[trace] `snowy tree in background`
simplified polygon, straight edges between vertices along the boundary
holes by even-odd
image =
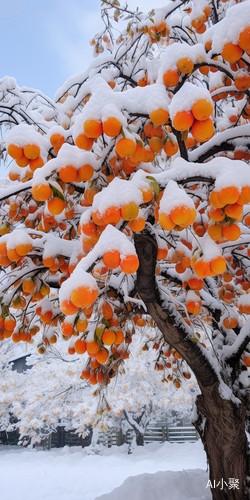
[[[37,342],[39,354],[47,354],[61,335],[68,343],[69,354],[89,354],[81,372],[81,379],[88,380],[100,395],[115,376],[122,372],[136,329],[143,335],[148,328],[157,329],[157,339],[145,340],[144,350],[152,344],[157,352],[153,366],[178,388],[194,373],[201,392],[196,401],[197,409],[194,421],[207,453],[211,482],[225,480],[224,490],[212,489],[214,499],[246,499],[249,495],[249,459],[246,429],[249,425],[249,402],[250,280],[249,268],[250,246],[250,176],[249,172],[250,146],[250,1],[223,0],[167,1],[165,7],[153,10],[147,15],[107,0],[102,3],[103,31],[91,40],[96,58],[86,71],[70,78],[56,94],[54,101],[35,90],[17,87],[14,78],[5,77],[0,81],[1,157],[10,168],[1,188],[0,264],[3,270],[0,286],[1,308],[0,339],[4,342]],[[129,24],[116,37],[119,19]],[[227,486],[230,477],[238,480],[239,488]]]
[[[52,349],[43,361],[35,354],[30,355],[28,362],[31,366],[26,372],[21,374],[11,370],[10,359],[11,349],[9,353],[4,353],[4,344],[0,350],[2,366],[0,388],[0,431],[12,431],[18,429],[21,444],[40,442],[52,432],[56,432],[58,426],[63,425],[66,431],[74,431],[84,437],[88,434],[90,425],[98,431],[106,431],[113,428],[119,429],[123,418],[122,426],[124,433],[132,426],[136,433],[137,441],[143,444],[145,432],[149,424],[159,421],[174,423],[177,418],[190,417],[191,412],[196,392],[196,383],[194,377],[184,382],[178,392],[173,384],[166,382],[163,373],[154,369],[155,349],[142,350],[144,342],[139,332],[135,335],[131,348],[131,355],[123,366],[123,376],[112,380],[109,390],[98,398],[98,392],[85,380],[79,381],[79,375],[83,363],[82,356],[75,354],[70,362],[67,358],[66,343],[61,344],[60,352],[62,357],[58,359]],[[140,425],[134,421],[134,414],[136,419],[140,419]],[[133,366],[135,358],[139,367]],[[83,357],[87,363],[87,353]],[[126,421],[132,422],[126,426]]]

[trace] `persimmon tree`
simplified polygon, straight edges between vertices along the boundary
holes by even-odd
[[[174,380],[177,389],[192,369],[200,389],[194,423],[205,447],[209,463],[211,485],[224,481],[224,490],[212,488],[213,499],[248,499],[249,454],[245,429],[249,422],[249,332],[250,294],[249,267],[250,137],[250,1],[170,1],[164,7],[145,14],[107,0],[102,3],[103,30],[91,40],[96,58],[86,71],[70,78],[56,94],[54,101],[35,90],[18,87],[14,79],[6,77],[1,80],[1,156],[8,166],[11,161],[8,178],[3,178],[1,192],[0,262],[3,270],[1,281],[1,341],[10,338],[15,342],[35,340],[39,329],[43,340],[38,342],[39,354],[45,353],[61,334],[68,343],[72,353],[88,353],[89,361],[80,375],[101,392],[122,369],[123,360],[128,358],[135,329],[158,328],[159,341],[156,345],[155,367]],[[128,24],[116,37],[119,18]],[[237,487],[227,486],[230,478],[238,479]],[[173,370],[173,361],[178,359],[178,369]]]

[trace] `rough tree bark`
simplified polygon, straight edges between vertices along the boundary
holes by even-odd
[[[196,404],[197,408],[197,418],[194,423],[201,438],[206,452],[209,465],[209,475],[212,486],[211,490],[214,500],[249,500],[249,493],[247,493],[247,476],[249,476],[249,457],[248,444],[245,430],[246,420],[247,403],[243,401],[235,402],[227,399],[223,399],[219,391],[219,378],[198,344],[194,343],[187,333],[181,317],[177,318],[174,307],[169,306],[168,311],[163,306],[156,284],[155,273],[157,246],[154,236],[147,232],[135,234],[135,244],[140,263],[137,276],[136,290],[146,305],[148,312],[154,320],[162,333],[167,343],[171,344],[182,356],[195,374],[201,393],[197,398]],[[239,486],[234,488],[229,486],[229,479],[238,480]],[[222,480],[228,484],[222,490]]]
[[[213,500],[228,499],[238,500],[248,498],[250,494],[244,493],[244,486],[246,483],[246,478],[249,473],[248,446],[245,428],[245,419],[246,407],[242,403],[238,406],[227,400],[221,398],[218,391],[218,384],[202,389],[202,394],[197,397],[197,409],[206,417],[204,431],[200,433],[209,462],[210,477],[213,487]],[[239,479],[239,489],[231,489],[225,488],[224,491],[220,490],[222,478],[228,483],[230,478]],[[220,486],[214,489],[214,480],[216,485],[220,482]]]

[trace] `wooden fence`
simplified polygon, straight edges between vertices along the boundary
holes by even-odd
[[[172,443],[176,442],[180,443],[187,442],[195,442],[198,438],[197,433],[193,425],[185,426],[167,426],[166,422],[159,422],[155,424],[148,427],[145,434],[144,439],[145,444],[156,442],[162,443],[168,441]],[[128,430],[124,436],[120,430],[112,429],[105,432],[100,432],[98,441],[105,446],[111,447],[113,445],[119,445],[126,443],[131,444],[132,441],[135,435],[134,431],[131,429]]]
[[[161,443],[168,441],[172,443],[194,442],[199,438],[193,425],[182,426],[167,426],[166,422],[159,422],[156,424],[148,426],[144,438],[145,444],[155,442]],[[66,446],[79,446],[83,447],[91,445],[92,431],[92,427],[89,428],[89,434],[84,438],[81,437],[73,431],[65,431],[65,426],[59,426],[56,431],[47,436],[41,443],[43,447],[49,449],[54,448],[58,448]],[[108,447],[115,445],[120,446],[125,443],[130,445],[135,435],[133,429],[129,429],[124,435],[121,430],[117,428],[113,428],[104,432],[100,432],[98,438],[98,443]],[[0,434],[0,442],[7,444],[17,444],[19,440],[18,430],[10,433],[5,432]]]

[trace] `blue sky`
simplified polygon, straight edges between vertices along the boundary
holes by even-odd
[[[53,98],[56,91],[70,75],[77,73],[85,69],[92,60],[92,49],[88,42],[103,26],[100,16],[101,0],[0,0],[0,41],[1,47],[0,78],[6,75],[15,77],[19,86],[26,86],[38,89]],[[149,0],[128,0],[129,7],[134,8],[138,6],[147,12],[153,4],[158,7],[164,5],[164,0],[158,0],[156,4]]]
[[[0,41],[2,49],[0,67],[0,77],[7,75],[15,77],[19,86],[27,85],[34,88],[38,88],[51,97],[53,97],[55,92],[71,74],[79,72],[86,67],[92,58],[92,49],[89,44],[89,40],[96,32],[102,28],[102,24],[99,13],[100,0],[72,0],[68,1],[64,0],[0,0]]]

